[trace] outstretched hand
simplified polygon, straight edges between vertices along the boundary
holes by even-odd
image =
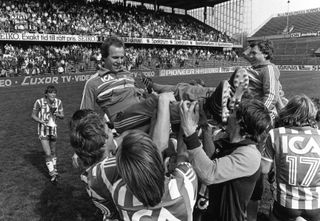
[[[185,135],[185,136],[189,136],[193,134],[196,130],[198,126],[199,118],[199,105],[197,101],[192,101],[194,102],[188,101],[181,101],[180,104],[180,113],[181,123],[181,127]]]
[[[174,98],[174,93],[172,92],[163,92],[165,93],[160,93],[159,95],[159,99],[160,101],[164,101],[171,102],[176,101],[175,96]]]

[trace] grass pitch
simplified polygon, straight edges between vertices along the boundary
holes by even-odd
[[[57,185],[51,184],[48,177],[41,145],[37,137],[36,123],[31,120],[31,112],[35,100],[43,95],[46,85],[22,87],[18,88],[0,88],[0,184],[0,220],[9,221],[31,221],[35,220],[48,221],[63,221],[102,220],[101,214],[92,204],[87,195],[79,177],[81,170],[72,168],[71,157],[73,152],[68,139],[68,122],[74,111],[78,109],[82,93],[83,83],[76,83],[67,85],[56,85],[58,89],[58,97],[62,100],[65,112],[65,119],[58,121],[58,136],[57,145],[58,167],[61,177]],[[282,72],[281,79],[283,89],[289,98],[295,94],[304,93],[311,97],[320,97],[320,72]],[[188,82],[196,78],[202,78],[208,86],[216,86],[220,81],[229,77],[229,73],[154,78],[155,82],[166,84],[174,84],[180,82]],[[261,206],[259,220],[264,220],[268,212],[271,196],[266,194]]]

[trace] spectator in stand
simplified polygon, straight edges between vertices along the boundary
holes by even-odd
[[[232,61],[237,62],[238,62],[239,57],[238,56],[235,50],[232,50],[231,53]]]
[[[4,21],[0,25],[1,30],[5,32],[24,32],[54,34],[76,34],[80,35],[91,34],[107,36],[114,34],[119,36],[165,38],[169,38],[187,40],[214,41],[221,41],[225,42],[229,40],[226,34],[222,34],[214,29],[208,30],[208,26],[185,17],[182,19],[181,15],[174,15],[159,11],[155,12],[147,9],[143,6],[129,6],[124,7],[122,3],[116,3],[96,1],[81,1],[76,4],[59,0],[53,0],[49,4],[45,2],[36,0],[28,1],[23,1],[13,0],[9,2],[3,2],[0,6],[0,20]]]
[[[101,68],[101,54],[99,48],[90,48],[80,45],[49,46],[35,45],[30,45],[26,48],[19,45],[6,44],[3,46],[4,50],[2,57],[3,75],[10,77],[24,75],[53,74],[59,73],[59,68],[62,66],[64,70],[63,73],[68,73],[78,71],[88,71],[92,72],[97,70],[97,68]],[[148,48],[134,47],[132,46],[126,49],[126,54],[125,65],[127,69],[131,68],[133,70],[138,68],[142,69],[147,68],[166,68],[170,67],[174,68],[194,66],[194,60],[198,61],[199,66],[215,65],[227,66],[235,64],[232,62],[224,62],[217,64],[219,58],[213,55],[219,53],[216,51],[193,48],[184,49],[180,48],[175,48],[169,49],[161,47]]]
[[[309,221],[316,221],[320,220],[320,197],[319,193],[320,185],[320,169],[319,165],[320,159],[320,153],[319,149],[320,143],[320,137],[316,119],[317,115],[317,110],[311,99],[304,95],[297,95],[290,99],[288,103],[279,113],[279,117],[276,123],[276,128],[270,131],[265,148],[262,155],[262,173],[268,173],[273,164],[275,169],[275,188],[273,209],[270,220],[274,220],[293,221],[300,216]]]

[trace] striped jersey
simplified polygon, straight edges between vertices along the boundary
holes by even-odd
[[[279,80],[280,76],[280,72],[278,68],[273,64],[268,62],[265,64],[261,65],[248,69],[249,77],[249,86],[250,94],[255,98],[263,101],[266,107],[276,116],[277,114],[276,105],[279,99],[279,91],[282,91],[282,87]]]
[[[111,189],[112,183],[118,180],[119,178],[116,166],[116,161],[115,156],[111,158],[106,158],[100,162],[88,168],[85,172],[81,174],[81,180],[86,184],[86,188],[87,192],[95,206],[101,210],[103,215],[103,220],[106,221],[110,219],[118,219],[119,217],[115,204],[113,203],[112,196],[109,190]]]
[[[106,69],[102,69],[92,76],[85,84],[84,88],[81,102],[80,109],[95,109],[95,103],[107,114],[111,121],[114,121],[117,113],[123,110],[127,109],[132,105],[140,102],[139,89],[135,87],[134,83],[135,81],[131,73],[122,71],[123,72],[114,73]]]
[[[276,190],[274,196],[275,200],[283,206],[288,208],[297,209],[315,209],[320,208],[320,130],[309,127],[296,127],[288,128],[280,127],[270,131],[265,150],[263,152],[263,159],[270,162],[274,162],[276,175]]]
[[[35,103],[34,102],[33,110],[38,112],[38,118],[43,121],[48,122],[51,115],[50,108],[56,108],[56,112],[62,112],[63,108],[61,100],[57,98],[54,99],[53,103],[49,103],[48,99],[44,98],[39,98],[41,99],[37,99]],[[41,136],[46,136],[48,135],[57,136],[57,128],[55,127],[50,127],[46,126],[43,124],[38,123],[38,135]],[[54,117],[52,118],[55,123],[56,123],[56,118]]]
[[[192,215],[197,193],[197,178],[191,164],[185,162],[178,165],[177,167],[170,177],[166,177],[165,182],[165,189],[164,194],[160,203],[153,207],[145,207],[132,193],[122,179],[116,182],[113,186],[113,197],[119,211],[120,215],[124,221],[137,221],[141,220],[164,221],[168,220],[173,221],[192,221]]]

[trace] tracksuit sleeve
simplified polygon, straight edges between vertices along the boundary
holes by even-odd
[[[274,146],[273,148],[274,144],[274,130],[271,130],[269,133],[269,135],[266,141],[266,143],[265,147],[262,152],[262,159],[269,162],[273,162],[275,153]]]
[[[221,183],[230,180],[242,177],[249,176],[253,174],[259,169],[261,160],[261,156],[258,150],[255,150],[256,147],[243,146],[238,148],[233,152],[229,155],[211,160],[206,154],[203,149],[198,137],[194,135],[194,134],[184,139],[188,149],[189,154],[189,158],[199,178],[203,183],[207,185]],[[194,145],[198,142],[201,145],[199,146]]]
[[[82,93],[82,98],[80,106],[80,109],[89,109],[94,110],[95,108],[95,103],[96,95],[95,90],[90,82],[90,81],[91,80],[87,81],[84,87],[83,94]]]
[[[266,107],[270,110],[272,110],[276,104],[278,99],[279,91],[279,79],[277,79],[276,73],[274,69],[275,68],[270,65],[269,65],[262,71],[264,72],[263,77],[263,82],[262,80],[263,86],[263,91],[264,95],[263,97],[263,101]]]

